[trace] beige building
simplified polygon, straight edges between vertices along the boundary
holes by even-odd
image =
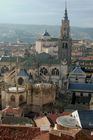
[[[1,92],[2,104],[2,108],[6,108],[7,106],[16,107],[17,107],[23,103],[27,102],[26,101],[26,92],[25,88],[20,87],[16,88],[18,87],[11,87],[6,90]]]
[[[1,93],[2,103],[2,107],[3,109],[7,107],[7,106],[16,107],[17,107],[24,104],[25,105],[31,106],[31,110],[36,111],[40,111],[44,105],[51,104],[49,103],[54,103],[55,101],[56,93],[56,89],[54,85],[46,83],[38,83],[40,84],[35,84],[31,86],[30,84],[26,87],[27,86],[23,87],[11,87],[6,90],[3,90]]]
[[[34,111],[34,110],[38,112],[39,110],[39,112],[42,111],[43,107],[51,103],[54,103],[55,102],[56,92],[56,87],[54,85],[47,83],[41,83],[33,85],[32,90],[33,91],[29,97],[28,95],[28,104],[29,102],[32,106],[32,110]],[[30,103],[29,101],[30,98]]]
[[[57,56],[58,54],[58,39],[56,38],[52,38],[46,30],[45,32],[41,37],[40,39],[36,41],[35,49],[37,53],[43,53],[44,52],[49,54],[53,56]]]

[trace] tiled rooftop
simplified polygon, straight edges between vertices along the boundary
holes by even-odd
[[[74,70],[70,73],[69,77],[75,75],[77,75],[80,76],[78,75],[86,77],[86,73],[82,70],[80,66],[78,66],[80,65],[76,66]]]
[[[54,123],[55,123],[57,118],[61,116],[68,115],[71,113],[69,112],[62,112],[64,113],[56,114],[52,114],[48,115],[48,118],[52,120],[53,122]]]
[[[12,125],[16,124],[21,125],[26,125],[27,124],[32,125],[33,123],[33,121],[32,120],[25,117],[18,117],[10,116],[6,116],[2,118],[2,124],[8,124]]]
[[[93,84],[91,83],[70,83],[68,89],[72,91],[82,91],[89,92],[93,92]]]
[[[85,57],[80,57],[79,60],[85,60],[83,61],[89,60],[93,60],[93,56],[89,56]]]
[[[41,131],[41,134],[37,136],[33,139],[31,140],[49,140],[49,133],[42,133]]]
[[[0,140],[31,140],[35,137],[39,135],[40,135],[40,129],[38,128],[32,127],[18,126],[13,126],[5,125],[1,125],[0,128]]]

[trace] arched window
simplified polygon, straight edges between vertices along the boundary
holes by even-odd
[[[24,97],[25,96],[21,95],[19,97],[19,104],[20,106],[23,102],[24,104]]]
[[[66,48],[64,46],[66,45],[63,43],[63,48]]]
[[[18,84],[21,85],[23,84],[24,80],[21,76],[19,79],[18,77]]]
[[[1,73],[4,73],[10,70],[9,69],[8,67],[4,65],[1,69]]]
[[[40,69],[40,74],[47,75],[48,74],[48,70],[44,67]]]
[[[59,70],[57,68],[53,68],[55,69],[52,69],[52,75],[57,76],[59,76]]]
[[[66,48],[68,48],[68,44],[66,42],[65,47]]]
[[[15,96],[13,94],[10,99],[11,102],[15,102]]]
[[[67,43],[63,43],[63,48],[68,48],[68,44]]]

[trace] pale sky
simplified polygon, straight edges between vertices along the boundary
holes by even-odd
[[[63,18],[64,14],[64,12],[65,0],[0,0],[0,23],[5,23],[22,24],[37,24],[54,25],[60,25],[61,23],[61,19]],[[69,18],[71,22],[71,26],[91,27],[93,27],[93,0],[67,0],[68,2],[68,6]]]

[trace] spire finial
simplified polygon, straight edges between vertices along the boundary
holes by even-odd
[[[65,0],[65,18],[64,16],[65,20],[68,20],[68,16],[67,9],[67,0]]]
[[[67,10],[67,0],[65,0],[65,10]]]

